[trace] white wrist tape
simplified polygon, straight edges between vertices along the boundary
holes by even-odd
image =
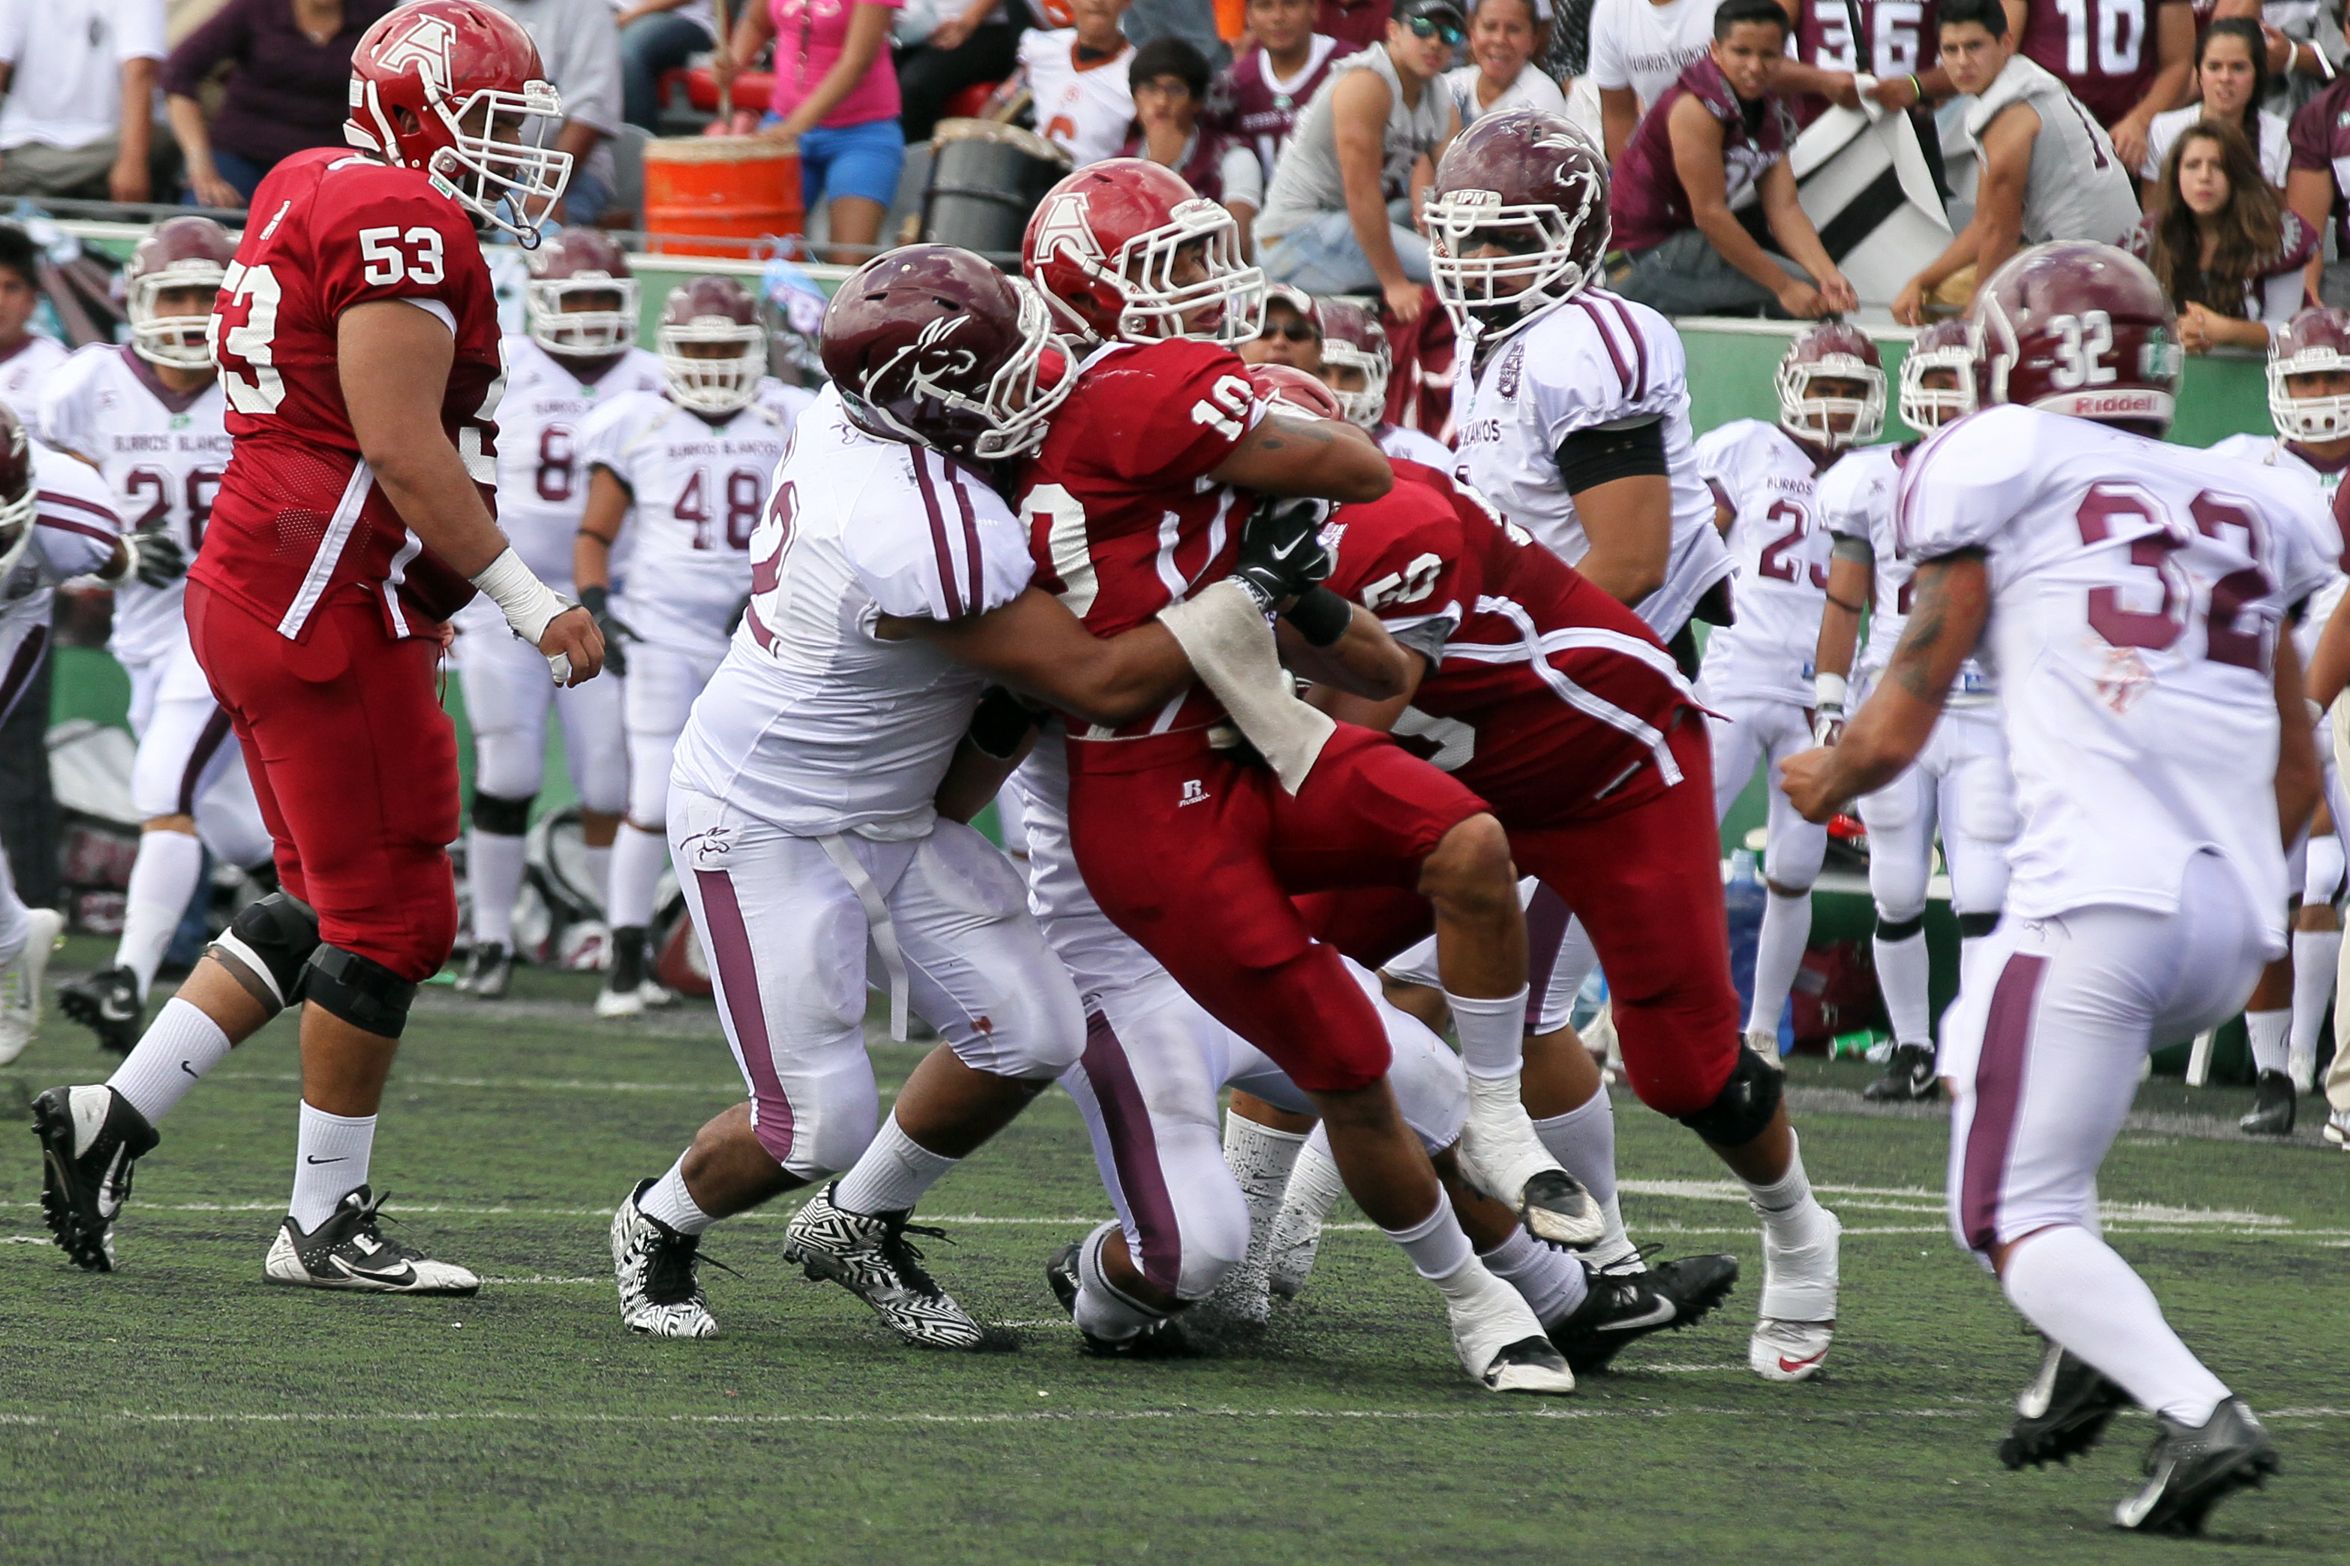
[[[497,603],[514,634],[536,649],[551,620],[575,605],[547,587],[509,547],[471,579],[477,588]],[[560,654],[547,657],[551,675],[558,685],[569,679],[568,658]]]
[[[1816,709],[1843,713],[1848,696],[1848,679],[1844,676],[1820,671],[1814,678],[1814,705]]]
[[[1333,719],[1298,699],[1289,676],[1279,664],[1272,630],[1258,604],[1240,584],[1229,579],[1213,584],[1191,600],[1171,606],[1158,615],[1185,652],[1197,677],[1224,705],[1241,732],[1274,769],[1283,787],[1293,795],[1300,791],[1335,727]]]

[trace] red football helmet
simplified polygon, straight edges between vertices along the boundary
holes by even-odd
[[[2328,441],[2350,436],[2350,394],[2311,395],[2296,391],[2291,382],[2299,376],[2350,371],[2350,312],[2330,307],[2312,307],[2296,314],[2272,335],[2267,372],[2269,409],[2279,435],[2289,440]]]
[[[826,309],[821,332],[823,364],[855,422],[876,434],[986,461],[1020,456],[1043,441],[1049,416],[1074,386],[1067,351],[1052,332],[1049,311],[1040,294],[1024,280],[1008,277],[977,255],[954,246],[926,244],[902,248],[871,260],[840,285]]]
[[[1882,430],[1886,405],[1886,381],[1877,347],[1863,331],[1842,322],[1822,322],[1801,333],[1782,358],[1774,375],[1781,427],[1825,452],[1873,441]],[[1859,397],[1822,395],[1813,389],[1820,380],[1857,382],[1862,389]]]
[[[2113,246],[2079,241],[2046,244],[2016,255],[1981,285],[1973,305],[1970,336],[1985,405],[2011,403],[2111,423],[2159,437],[2171,423],[2183,361],[2170,302],[2146,265]]]
[[[725,275],[703,275],[675,286],[667,296],[656,334],[669,394],[680,406],[699,413],[725,416],[750,404],[766,371],[766,344],[756,302],[740,281]]]
[[[526,299],[528,335],[552,353],[569,357],[596,357],[619,353],[634,343],[637,331],[638,289],[622,248],[598,229],[574,227],[563,230],[531,254]],[[608,297],[609,307],[568,309],[573,300],[585,302]]]
[[[1977,398],[1976,365],[1966,322],[1952,318],[1931,324],[1917,333],[1899,368],[1899,412],[1904,422],[1921,435],[1975,410]],[[1936,371],[1952,372],[1952,386],[1928,388],[1923,377]]]
[[[354,50],[346,140],[395,166],[422,169],[436,189],[468,210],[477,221],[511,233],[526,249],[538,244],[539,226],[558,202],[571,170],[570,154],[538,144],[562,118],[561,98],[547,80],[538,50],[518,22],[479,0],[418,0],[389,12],[364,34]]]
[[[4,583],[31,542],[36,506],[31,453],[28,435],[20,419],[4,403],[0,403],[0,583]]]
[[[1384,421],[1389,379],[1392,371],[1392,350],[1385,330],[1366,309],[1344,300],[1327,300],[1320,305],[1323,334],[1324,375],[1333,379],[1333,389],[1345,418],[1367,430],[1375,430]],[[1335,378],[1341,374],[1362,376],[1362,386],[1349,390],[1335,385]]]
[[[1345,415],[1338,398],[1324,382],[1307,371],[1292,366],[1268,363],[1251,366],[1248,373],[1252,385],[1262,400],[1319,419],[1344,421]]]
[[[137,245],[126,272],[126,305],[134,352],[151,363],[195,370],[211,369],[215,362],[207,336],[213,301],[236,249],[223,226],[204,216],[182,216],[166,220]],[[200,307],[164,314],[157,309],[161,295],[186,291],[201,294]]]
[[[1141,159],[1117,158],[1094,163],[1066,177],[1049,191],[1026,227],[1022,268],[1060,320],[1085,338],[1139,342],[1194,336],[1231,344],[1252,339],[1261,329],[1264,289],[1263,272],[1242,262],[1237,227],[1221,204],[1195,194],[1179,174]],[[1196,265],[1198,276],[1179,275]]]
[[[1535,110],[1512,110],[1480,117],[1453,140],[1437,166],[1425,209],[1433,286],[1457,328],[1465,332],[1473,320],[1491,341],[1507,335],[1600,279],[1611,232],[1608,170],[1604,158],[1564,117]]]

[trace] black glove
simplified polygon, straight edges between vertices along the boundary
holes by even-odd
[[[1261,502],[1244,526],[1235,577],[1268,610],[1328,578],[1334,563],[1318,537],[1331,509],[1324,501],[1270,496]]]
[[[129,560],[125,576],[135,576],[138,581],[151,587],[164,587],[184,576],[188,568],[186,552],[175,537],[164,528],[139,528],[123,537]]]
[[[615,676],[625,676],[627,672],[624,642],[639,640],[637,634],[609,608],[609,589],[600,585],[581,589],[579,602],[593,617],[604,640],[604,671]]]

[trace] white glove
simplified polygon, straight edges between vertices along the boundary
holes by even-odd
[[[1848,682],[1845,677],[1823,672],[1815,675],[1812,726],[1813,739],[1819,746],[1833,746],[1837,741],[1845,725]]]

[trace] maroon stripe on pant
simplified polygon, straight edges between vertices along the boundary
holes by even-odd
[[[1573,914],[1561,896],[1543,882],[1525,908],[1528,954],[1527,972],[1529,981],[1525,1026],[1530,1033],[1538,1026],[1552,973],[1557,964]]]
[[[1961,1192],[1961,1226],[1970,1249],[1987,1255],[1996,1247],[1999,1200],[2018,1116],[2037,995],[2048,961],[2042,955],[2012,954],[2002,969],[1991,996],[1974,1087],[1976,1101],[1965,1147]]]
[[[727,872],[695,869],[705,917],[701,933],[707,942],[719,982],[719,993],[731,1019],[753,1087],[755,1133],[762,1147],[781,1164],[788,1161],[794,1142],[794,1114],[775,1069],[750,940],[737,896]]]
[[[6,719],[43,658],[50,630],[46,625],[32,628],[19,645],[6,671],[0,674],[0,719]]]
[[[177,795],[178,815],[193,815],[201,777],[231,730],[227,713],[216,706],[204,726],[184,768]]]
[[[1080,1063],[1108,1128],[1114,1166],[1141,1240],[1141,1254],[1135,1258],[1146,1280],[1172,1294],[1180,1278],[1181,1256],[1180,1229],[1157,1151],[1153,1129],[1140,1090],[1112,1026],[1101,1012],[1088,1012],[1086,1045]]]

